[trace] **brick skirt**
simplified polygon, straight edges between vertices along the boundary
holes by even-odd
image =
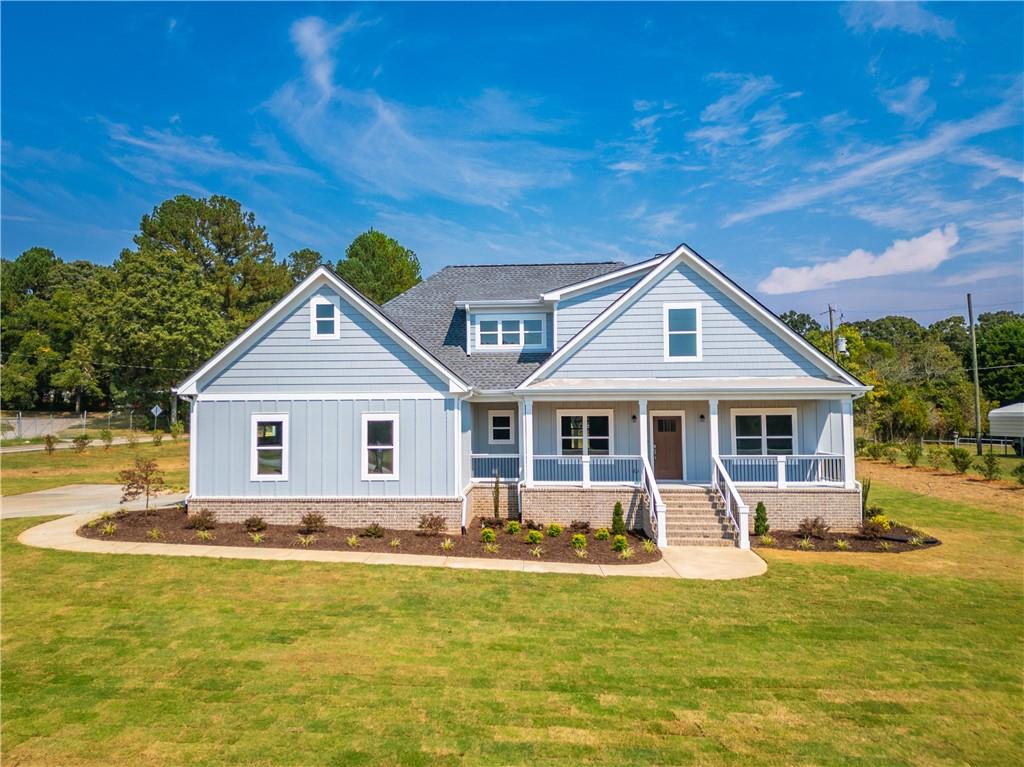
[[[221,522],[241,522],[253,515],[261,516],[268,524],[297,524],[304,514],[312,512],[323,514],[328,525],[346,528],[362,527],[374,523],[393,529],[410,530],[417,528],[422,514],[438,514],[444,517],[449,532],[458,533],[461,527],[462,501],[460,497],[414,498],[388,497],[330,498],[207,498],[197,497],[189,500],[189,511],[208,510]]]

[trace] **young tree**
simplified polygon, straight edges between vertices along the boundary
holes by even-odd
[[[354,239],[347,249],[345,258],[337,263],[336,270],[341,277],[374,302],[382,304],[411,288],[422,280],[419,260],[414,252],[400,245],[397,241],[381,232],[371,229]]]
[[[135,459],[134,465],[121,471],[118,476],[118,480],[122,483],[122,503],[134,500],[140,496],[144,495],[146,500],[145,510],[149,510],[149,499],[156,496],[165,489],[164,475],[154,460],[140,457]]]

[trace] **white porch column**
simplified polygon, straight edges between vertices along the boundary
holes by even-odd
[[[638,415],[639,427],[640,454],[650,464],[649,427],[648,402],[645,398],[638,401],[639,411]]]
[[[533,486],[533,402],[529,400],[523,400],[521,407],[522,416],[521,433],[523,469],[522,475],[527,486]]]
[[[849,489],[855,488],[855,445],[854,432],[853,399],[844,399],[841,403],[843,451],[844,461],[844,488]]]
[[[196,497],[198,484],[197,479],[198,463],[197,459],[198,451],[198,437],[197,432],[199,395],[194,395],[189,400],[190,404],[189,413],[190,422],[189,429],[189,458],[190,462],[189,473],[189,499]]]
[[[712,465],[714,465],[714,459],[720,455],[719,446],[719,430],[718,403],[718,399],[709,399],[709,415],[708,419],[709,423],[709,438],[710,452],[712,459]]]

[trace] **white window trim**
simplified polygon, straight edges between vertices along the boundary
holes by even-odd
[[[703,332],[702,323],[702,308],[700,303],[688,302],[690,303],[663,303],[663,359],[667,362],[697,362],[702,361]],[[691,357],[670,356],[669,336],[669,311],[675,309],[696,309],[696,355]],[[677,331],[681,333],[685,331]]]
[[[799,436],[797,412],[797,408],[732,408],[730,411],[732,454],[738,455],[737,431],[736,426],[736,417],[743,415],[758,415],[762,416],[761,456],[768,456],[767,449],[767,434],[765,416],[772,415],[790,415],[792,419],[792,429],[793,455],[799,454],[798,445]]]
[[[510,445],[515,443],[515,424],[516,420],[514,411],[510,410],[490,410],[488,413],[488,444],[493,445]],[[496,416],[500,417],[504,416],[509,418],[510,425],[509,430],[510,438],[507,440],[498,440],[493,438],[494,420]]]
[[[399,479],[399,415],[395,413],[363,413],[361,421],[361,448],[359,457],[361,469],[361,480],[366,481],[395,481]],[[393,472],[389,474],[370,474],[368,470],[367,457],[368,447],[368,425],[369,421],[388,421],[392,422],[393,440]]]
[[[615,455],[614,426],[614,411],[610,409],[558,409],[556,415],[555,436],[557,443],[557,455],[563,455],[561,427],[561,420],[563,416],[584,416],[583,451],[582,455],[589,456],[589,423],[586,417],[594,415],[608,417],[609,427],[609,448],[608,455]]]
[[[310,323],[310,340],[336,340],[340,338],[340,315],[339,306],[324,296],[318,295],[311,298],[309,303]],[[330,334],[318,334],[317,327],[316,307],[321,305],[330,305],[333,309],[334,332]]]
[[[251,437],[250,476],[251,481],[262,482],[287,481],[289,472],[289,415],[285,413],[252,413],[250,424]],[[282,425],[282,475],[263,475],[258,473],[257,423],[262,421],[280,421]]]
[[[534,313],[512,314],[494,314],[476,313],[473,319],[475,326],[475,350],[481,351],[530,350],[544,350],[548,348],[547,337],[547,314]],[[506,320],[516,320],[520,322],[520,339],[525,338],[525,330],[522,323],[528,320],[539,320],[541,324],[541,343],[536,345],[516,344],[505,344],[502,339],[501,322]],[[498,345],[483,345],[481,341],[481,321],[495,321],[499,322],[498,337]]]

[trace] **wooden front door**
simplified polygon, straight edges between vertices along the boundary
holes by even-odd
[[[653,449],[654,457],[653,466],[655,478],[661,480],[683,480],[683,438],[682,417],[678,415],[653,415]]]

